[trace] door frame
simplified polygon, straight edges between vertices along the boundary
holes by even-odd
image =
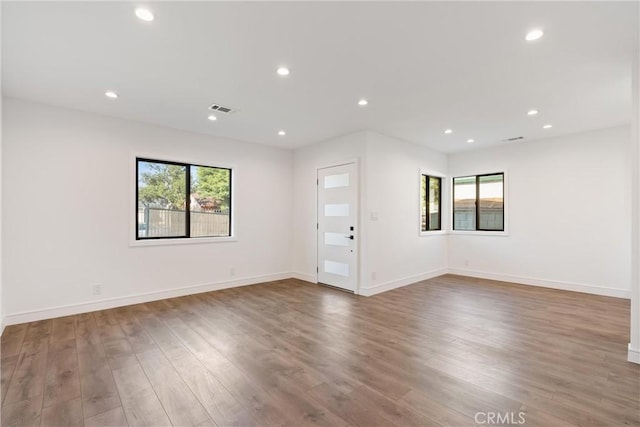
[[[315,174],[316,182],[315,207],[316,221],[316,243],[315,247],[316,259],[316,267],[315,282],[319,285],[319,253],[318,248],[321,240],[319,236],[319,231],[318,227],[319,221],[318,208],[319,210],[318,201],[319,183],[318,176],[319,170],[334,167],[355,164],[357,178],[356,197],[356,223],[355,225],[358,237],[356,241],[357,253],[355,265],[357,270],[356,277],[356,284],[354,294],[359,295],[360,291],[362,272],[361,274],[362,265],[361,260],[363,247],[362,243],[364,234],[362,226],[363,222],[361,218],[361,206],[362,202],[361,197],[361,190],[362,186],[361,181],[361,167],[359,158],[358,157],[342,161],[338,161],[317,165]]]

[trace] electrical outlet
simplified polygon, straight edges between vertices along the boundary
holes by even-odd
[[[467,258],[465,261],[464,259],[464,266],[469,266],[470,262]]]
[[[92,293],[95,297],[96,296],[102,295],[102,285],[100,284],[93,284],[92,287]]]
[[[235,276],[236,272],[235,268],[233,267],[231,268],[230,269],[230,276]]]
[[[371,280],[374,281],[377,279],[377,275],[376,272],[372,272],[371,275]]]

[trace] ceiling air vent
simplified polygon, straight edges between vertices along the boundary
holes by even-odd
[[[226,107],[215,103],[210,106],[209,105],[209,110],[215,111],[223,113],[233,113],[237,111],[229,107]]]
[[[509,138],[502,141],[506,142],[512,142],[524,139],[523,135],[518,137]]]

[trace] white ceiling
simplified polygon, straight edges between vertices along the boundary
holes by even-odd
[[[218,2],[160,2],[147,4],[157,18],[149,24],[134,17],[135,2],[2,2],[2,88],[5,95],[197,132],[283,147],[294,148],[364,128],[450,152],[496,145],[506,138],[522,136],[529,140],[630,122],[630,75],[632,56],[638,54],[638,2],[295,2],[222,3]],[[213,101],[240,111],[210,123],[207,108]],[[523,40],[527,31],[535,27],[543,28],[545,37],[533,43]],[[289,78],[278,77],[274,70],[284,63],[292,69]],[[113,101],[103,95],[110,88],[121,96]],[[361,96],[370,100],[366,108],[356,106]],[[539,116],[527,117],[530,108],[541,110]],[[553,123],[553,129],[542,130],[544,123]],[[277,136],[277,130],[286,129],[287,136]],[[442,133],[447,127],[455,131],[449,136]]]

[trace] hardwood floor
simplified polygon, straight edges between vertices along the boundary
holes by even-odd
[[[626,361],[630,301],[447,275],[368,298],[310,284],[293,279],[6,327],[1,346],[2,426],[235,425],[428,426],[515,425],[536,426],[595,426],[640,425],[640,367]]]

